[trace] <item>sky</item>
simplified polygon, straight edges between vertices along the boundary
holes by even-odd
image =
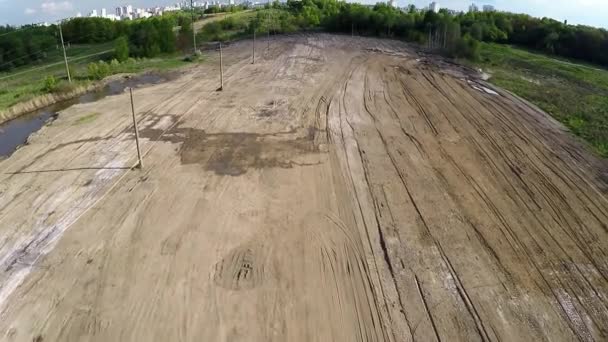
[[[483,0],[479,1],[465,0],[437,0],[441,7],[458,10],[466,10],[470,4],[474,2],[480,7],[485,4],[492,4],[499,10],[521,13],[526,13],[538,17],[548,17],[560,20],[568,20],[569,23],[608,28],[608,0]],[[102,7],[106,8],[109,13],[114,13],[114,7],[127,3],[137,7],[149,7],[157,5],[164,5],[177,2],[177,0],[126,0],[120,1],[106,0],[0,0],[0,25],[8,24],[15,25],[44,22],[53,22],[62,18],[75,16],[78,11],[85,15],[95,7],[99,12]],[[412,3],[419,7],[429,6],[429,0],[397,0],[398,6],[405,6]],[[349,0],[373,4],[376,0]]]

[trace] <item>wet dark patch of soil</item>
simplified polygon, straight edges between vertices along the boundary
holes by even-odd
[[[199,164],[204,166],[206,170],[214,172],[219,175],[236,176],[244,174],[250,169],[277,168],[291,168],[295,166],[310,165],[294,161],[295,157],[318,152],[318,148],[314,145],[314,138],[308,134],[304,136],[297,136],[295,132],[284,132],[273,134],[264,134],[237,132],[231,133],[208,133],[200,129],[181,127],[175,127],[164,133],[159,129],[145,128],[140,130],[140,136],[155,141],[162,141],[182,144],[179,152],[182,165]],[[156,125],[152,124],[147,127],[153,127]]]

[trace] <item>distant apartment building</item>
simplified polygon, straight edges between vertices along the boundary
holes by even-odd
[[[148,18],[154,16],[162,16],[164,12],[176,11],[181,9],[181,4],[177,4],[172,6],[164,6],[162,7],[158,6],[149,8],[135,8],[131,5],[125,5],[114,8],[114,13],[110,13],[103,7],[99,13],[96,9],[91,11],[88,15],[88,17],[99,17],[108,19],[113,20],[130,20],[144,18]]]
[[[440,8],[439,4],[436,2],[431,2],[428,8],[431,11],[438,13]]]
[[[484,5],[483,7],[483,11],[486,12],[493,12],[495,11],[495,7],[491,5]]]
[[[474,3],[469,6],[469,12],[477,12],[479,11],[479,7]]]

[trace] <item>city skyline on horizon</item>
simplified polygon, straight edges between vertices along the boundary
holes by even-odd
[[[539,17],[547,17],[562,21],[566,20],[572,24],[580,24],[604,28],[608,28],[608,2],[604,3],[600,0],[582,0],[575,5],[568,0],[488,0],[483,1],[457,0],[436,1],[440,8],[446,8],[459,11],[467,11],[473,3],[481,10],[485,4],[492,6],[498,10],[519,13],[524,13]],[[189,1],[163,0],[156,0],[108,1],[102,7],[91,0],[82,0],[76,6],[73,1],[23,0],[23,7],[16,6],[7,4],[11,0],[0,0],[0,21],[0,25],[12,25],[16,26],[48,22],[52,23],[64,18],[75,17],[79,12],[84,17],[94,9],[99,12],[104,8],[110,13],[114,13],[116,7],[127,5],[140,8],[174,5],[178,3],[189,3]],[[428,7],[433,1],[423,0],[396,0],[395,4],[399,7],[405,7],[409,4],[413,4],[418,8]],[[529,11],[518,9],[517,3],[525,3],[535,4],[528,7]],[[376,1],[348,1],[366,4],[372,4]],[[3,13],[12,13],[14,14],[3,18]],[[580,14],[573,9],[579,10]]]

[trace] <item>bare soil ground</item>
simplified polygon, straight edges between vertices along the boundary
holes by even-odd
[[[326,35],[301,35],[277,38],[251,65],[251,42],[240,42],[225,48],[225,91],[218,92],[217,56],[175,81],[134,91],[144,154],[144,170],[130,170],[136,162],[128,97],[120,95],[69,108],[0,166],[0,338],[9,341],[463,341],[607,340],[608,336],[608,209],[605,163],[594,158],[555,121],[510,94],[469,79],[456,67],[423,59],[400,42]]]

